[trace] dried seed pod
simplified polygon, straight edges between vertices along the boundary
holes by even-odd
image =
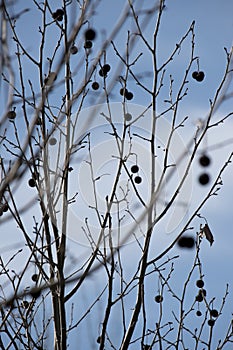
[[[210,245],[212,245],[214,241],[214,238],[212,233],[208,225],[206,224],[205,224],[201,231],[203,231],[200,233],[204,234],[204,235],[206,238],[210,243]]]

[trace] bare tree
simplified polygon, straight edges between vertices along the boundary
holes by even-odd
[[[63,349],[79,347],[106,349],[226,349],[233,340],[232,319],[230,318],[221,336],[215,337],[215,330],[221,319],[229,290],[227,285],[221,302],[205,290],[205,271],[200,254],[203,239],[213,245],[214,237],[208,218],[202,212],[210,200],[218,201],[218,194],[223,184],[223,174],[232,161],[232,153],[223,152],[222,163],[212,175],[208,170],[212,160],[206,142],[206,137],[214,131],[221,134],[232,116],[232,110],[223,108],[232,96],[230,89],[232,74],[232,49],[225,48],[226,64],[224,73],[214,95],[210,100],[208,113],[192,122],[182,111],[182,105],[192,94],[191,83],[202,84],[206,74],[201,67],[201,57],[196,56],[195,22],[190,23],[167,57],[161,59],[159,37],[166,7],[165,0],[153,1],[146,5],[139,1],[126,1],[121,11],[112,21],[112,27],[100,31],[101,11],[104,1],[63,1],[60,9],[51,1],[38,2],[33,0],[27,9],[18,2],[1,1],[1,73],[2,107],[0,143],[1,147],[1,179],[0,198],[1,232],[10,240],[12,229],[19,237],[15,243],[10,242],[0,258],[1,274],[1,322],[0,343],[1,349]],[[192,251],[181,285],[177,285],[176,266],[180,260],[176,247]],[[184,63],[181,76],[177,77],[174,63],[182,59]],[[30,24],[26,29],[30,35],[21,35],[22,23],[30,18]],[[200,172],[198,181],[192,180],[197,160]],[[203,187],[207,190],[202,196],[196,196],[196,190]],[[163,246],[160,241],[161,232],[169,237]],[[227,144],[227,140],[214,146],[220,148]],[[145,100],[144,105],[139,105],[138,100]]]

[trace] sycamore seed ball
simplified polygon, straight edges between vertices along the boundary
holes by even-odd
[[[200,279],[196,281],[196,286],[199,288],[203,288],[204,286],[204,281]]]
[[[85,39],[88,40],[93,41],[95,39],[96,35],[96,33],[94,29],[90,28],[86,30],[85,33]]]
[[[131,172],[133,173],[137,173],[139,170],[139,169],[138,165],[133,165],[131,168]]]
[[[142,178],[140,176],[136,176],[134,180],[136,184],[140,184],[142,182]]]

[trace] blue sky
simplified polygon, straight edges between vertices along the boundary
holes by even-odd
[[[212,99],[221,79],[225,67],[226,57],[223,47],[229,49],[233,41],[233,21],[232,17],[233,9],[233,4],[232,0],[214,1],[168,0],[164,14],[158,39],[158,63],[163,62],[174,48],[176,44],[188,29],[193,20],[195,20],[195,32],[196,54],[199,58],[200,67],[205,73],[205,80],[200,84],[188,77],[190,82],[188,96],[181,105],[179,112],[180,121],[187,115],[189,116],[186,128],[181,130],[180,136],[185,142],[192,137],[195,124],[199,118],[205,118],[209,109],[209,99]],[[208,219],[216,241],[210,249],[208,241],[203,241],[201,253],[207,288],[217,299],[219,303],[224,293],[226,283],[230,284],[230,294],[228,300],[228,307],[233,303],[233,279],[231,271],[232,262],[232,246],[233,242],[232,233],[233,222],[232,209],[233,202],[232,183],[232,168],[230,165],[223,177],[224,184],[218,196],[211,199],[201,211],[202,215]],[[96,9],[96,13],[89,22],[96,29],[98,34],[95,46],[108,34],[116,21],[126,1],[102,0]],[[213,179],[219,167],[224,163],[228,153],[232,148],[232,144],[210,151],[212,146],[232,137],[233,121],[229,120],[220,127],[221,131],[213,130],[203,144],[201,150],[208,149],[212,160],[210,171]],[[29,51],[37,57],[39,50],[39,44],[40,36],[37,30],[40,20],[37,12],[34,8],[24,15],[18,23],[19,33]],[[175,80],[175,86],[182,76],[190,54],[190,41],[188,38],[184,48],[168,68],[167,75],[165,82],[169,81],[168,77],[171,73]],[[194,252],[190,253],[175,248],[174,254],[180,254],[180,259],[177,263],[174,284],[179,287],[193,259]],[[205,194],[209,187],[202,187],[197,184],[197,177],[201,170],[197,160],[193,169],[190,207],[185,217],[194,209],[195,205]],[[137,69],[141,72],[148,72],[146,81],[150,86],[152,82],[153,74],[150,67],[151,59],[142,43],[138,43],[132,51],[132,55],[143,52],[142,60],[138,61]],[[150,257],[157,254],[168,245],[177,233],[177,229],[172,234],[164,234],[164,223],[162,222],[154,236],[153,250]],[[19,241],[18,231],[11,221],[0,228],[7,237],[1,244],[0,250],[10,256],[11,251],[6,252],[4,247]],[[133,103],[144,106],[148,103],[148,99],[131,80],[129,84],[131,89],[135,92]],[[128,22],[121,29],[115,39],[116,46],[123,51],[127,36]],[[136,247],[130,244],[124,248],[128,260],[127,264],[129,273],[133,271],[136,262],[132,253]],[[31,190],[25,185],[26,177],[17,191],[17,197],[19,201],[25,200],[31,196]],[[88,303],[83,302],[84,307],[90,304],[93,297],[91,292],[92,280],[87,282],[88,295],[84,289],[81,296]],[[229,100],[216,114],[216,118],[220,118],[224,112],[231,108],[232,100]],[[29,79],[39,79],[29,64],[25,71]],[[111,93],[114,102],[119,102],[118,91],[120,86],[118,82]],[[114,67],[116,60],[114,52],[111,48],[107,53],[107,57]],[[152,20],[146,29],[147,36],[151,41],[154,24]],[[97,275],[95,291],[102,289],[101,273]],[[224,317],[215,337],[220,337],[226,321]],[[81,247],[71,244],[70,253],[76,260],[75,251]],[[99,323],[101,320],[101,302],[96,312]],[[96,325],[90,321],[91,333],[96,334]],[[25,214],[24,221],[29,228],[32,223]],[[53,31],[48,42],[48,51],[53,42]],[[153,300],[153,295],[157,292],[152,290],[149,294],[149,300]],[[25,1],[23,6],[32,7],[31,1]],[[200,222],[196,220],[194,230],[198,231]],[[163,96],[167,96],[168,87],[164,86]],[[51,5],[54,10],[56,6],[61,6],[61,2]],[[152,279],[148,282],[150,288],[155,283]],[[16,12],[22,6],[20,2],[15,8]],[[76,63],[75,55],[72,62],[74,68]],[[113,337],[117,339],[117,327]],[[148,7],[148,2],[144,1],[143,6]],[[91,350],[93,338],[88,346]],[[81,39],[75,43],[81,46]],[[71,340],[75,341],[76,336],[72,335]],[[117,315],[112,323],[117,322]],[[97,137],[95,141],[97,145],[99,141]],[[134,28],[132,22],[129,28]],[[193,70],[197,69],[194,63]],[[133,299],[128,302],[133,304]]]

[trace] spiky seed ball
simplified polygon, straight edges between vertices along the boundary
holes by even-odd
[[[31,187],[35,187],[36,185],[36,183],[34,179],[32,178],[28,180],[28,185]]]
[[[205,154],[204,154],[199,158],[199,162],[201,166],[206,167],[210,165],[211,161],[209,156]]]
[[[58,140],[54,137],[52,137],[49,139],[49,143],[51,146],[56,145],[57,141]]]
[[[213,327],[215,323],[215,320],[211,319],[208,320],[208,325],[211,327]]]
[[[203,296],[200,294],[198,294],[195,299],[197,302],[202,302],[203,300]]]
[[[210,178],[209,174],[205,173],[203,173],[199,176],[198,180],[201,185],[204,186],[208,184],[210,180]]]
[[[128,90],[125,88],[121,88],[120,91],[119,91],[121,96],[125,96],[123,95],[128,94]]]
[[[132,92],[129,92],[125,93],[125,98],[128,100],[132,100],[133,98],[133,93]]]
[[[92,83],[92,89],[94,90],[98,90],[99,88],[99,83],[95,81],[95,82]]]
[[[38,274],[33,274],[31,277],[32,281],[37,282],[39,277]]]
[[[210,309],[210,315],[215,318],[218,317],[219,314],[217,310],[216,309],[212,309],[211,311]]]
[[[139,170],[139,169],[138,165],[133,165],[131,168],[131,172],[133,173],[137,173]]]
[[[9,111],[7,114],[7,118],[11,120],[14,120],[16,117],[16,112],[14,111]]]
[[[198,82],[202,82],[204,79],[205,75],[203,71],[199,71],[197,77],[196,75],[196,79]]]
[[[111,66],[108,64],[104,64],[103,68],[102,66],[103,71],[108,72],[111,70]]]
[[[56,10],[56,11],[52,13],[52,17],[54,20],[61,21],[63,20],[64,12],[64,10],[60,8]]]
[[[157,303],[161,303],[163,300],[163,296],[161,295],[156,295],[155,298],[155,302]]]
[[[85,41],[84,46],[85,49],[89,49],[92,48],[92,44],[93,46],[92,41]]]
[[[99,71],[99,75],[102,77],[106,77],[111,68],[109,64],[104,64]]]
[[[85,39],[88,40],[93,41],[95,39],[96,35],[96,31],[94,29],[90,28],[86,30],[85,33]]]
[[[202,71],[194,71],[192,74],[193,79],[194,79],[199,82],[203,81],[205,76],[204,72]]]
[[[140,184],[142,182],[142,178],[140,176],[136,176],[134,180],[136,184]]]
[[[204,281],[201,279],[200,279],[196,281],[196,286],[199,288],[203,288],[204,286]]]
[[[73,45],[72,47],[71,45],[70,52],[73,56],[74,55],[77,54],[78,50],[77,46]]]
[[[195,81],[198,75],[198,71],[194,71],[192,74],[193,79],[195,79]]]

